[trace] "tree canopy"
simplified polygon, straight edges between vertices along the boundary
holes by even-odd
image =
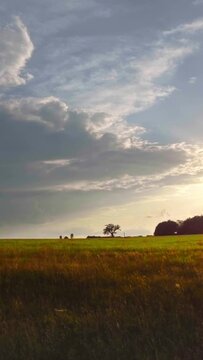
[[[177,234],[179,226],[179,224],[178,223],[174,221],[169,220],[167,221],[166,221],[159,223],[156,227],[154,234],[156,236],[160,236],[173,235]]]
[[[203,215],[199,215],[201,216],[195,216],[191,218],[187,218],[186,220],[182,221],[172,221],[170,220],[159,223],[156,227],[154,234],[155,236],[174,235],[176,234],[181,235],[202,234],[203,234]]]
[[[107,224],[103,230],[103,233],[106,235],[111,235],[111,237],[114,237],[117,231],[121,229],[120,226],[121,225]]]
[[[181,223],[178,232],[180,234],[189,234],[187,235],[194,234],[203,234],[203,216],[201,215],[202,216],[197,216],[190,218],[187,219]]]

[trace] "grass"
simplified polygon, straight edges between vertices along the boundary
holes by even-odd
[[[160,238],[151,237],[147,238],[113,239],[41,240],[0,240],[0,360],[7,360],[92,360],[153,360],[202,360],[203,354],[203,235],[196,236],[179,236]]]

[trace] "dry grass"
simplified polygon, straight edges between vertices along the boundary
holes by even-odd
[[[201,249],[187,250],[174,250],[117,251],[113,250],[93,252],[89,250],[72,252],[52,248],[46,245],[31,251],[3,246],[0,251],[0,360],[7,360],[73,360],[111,360],[152,360],[198,360],[203,358],[203,280],[202,271],[203,255]]]

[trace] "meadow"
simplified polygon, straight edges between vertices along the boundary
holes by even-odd
[[[81,239],[69,240],[49,239],[0,240],[0,360],[146,360],[203,360],[203,235],[189,236],[120,238],[110,239]]]

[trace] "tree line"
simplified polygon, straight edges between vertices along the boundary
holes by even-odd
[[[154,233],[155,236],[177,235],[184,235],[199,234],[203,234],[203,215],[199,216],[195,216],[182,221],[183,220],[174,221],[170,220],[159,223],[156,227]]]

